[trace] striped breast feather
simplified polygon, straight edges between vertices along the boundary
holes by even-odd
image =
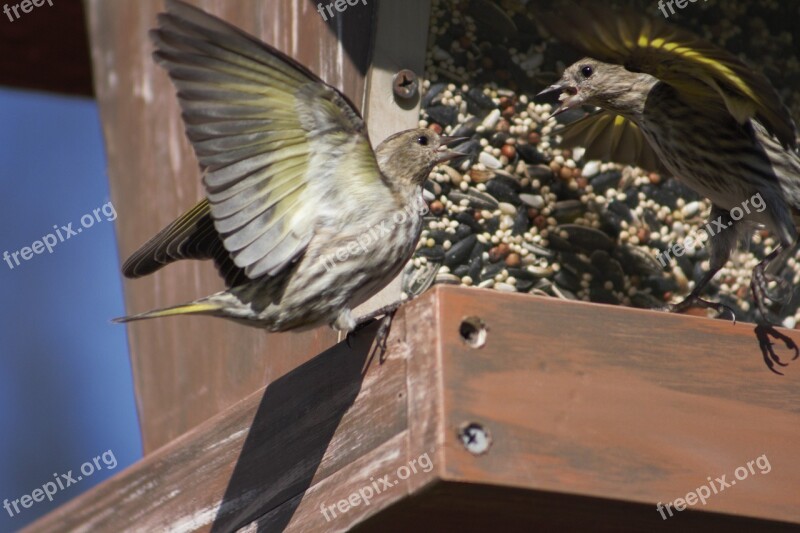
[[[606,3],[561,1],[557,10],[540,7],[553,3],[536,0],[539,18],[557,38],[566,42],[586,55],[602,61],[623,65],[631,71],[648,73],[673,86],[685,97],[701,102],[712,99],[723,102],[728,111],[742,125],[752,118],[758,120],[787,147],[795,147],[797,142],[795,125],[787,108],[783,105],[777,92],[763,73],[747,65],[733,54],[699,37],[687,30],[658,18],[653,18],[631,9],[612,10]]]
[[[177,89],[187,133],[203,171],[203,180],[214,225],[234,263],[251,279],[266,275],[277,276],[302,255],[313,236],[324,204],[341,194],[334,179],[336,168],[347,167],[352,147],[357,147],[364,164],[359,167],[364,180],[380,184],[380,172],[370,146],[363,120],[350,101],[301,65],[279,51],[223,21],[178,0],[167,0],[167,12],[158,16],[159,28],[150,33],[156,47],[155,58],[168,72]],[[319,190],[328,190],[331,194],[320,197]],[[327,180],[323,188],[316,181]]]

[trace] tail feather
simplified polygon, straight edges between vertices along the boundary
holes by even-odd
[[[222,308],[217,304],[206,302],[193,302],[187,304],[179,305],[150,311],[138,314],[112,319],[113,323],[123,323],[140,320],[163,317],[190,314],[210,314]]]

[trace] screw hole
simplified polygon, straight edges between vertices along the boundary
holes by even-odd
[[[484,322],[479,317],[467,317],[462,320],[459,329],[459,333],[463,341],[469,346],[473,348],[480,348],[485,345],[487,337],[487,328]]]

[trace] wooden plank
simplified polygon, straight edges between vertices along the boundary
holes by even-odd
[[[403,432],[407,424],[404,394],[405,362],[402,358],[390,357],[382,365],[368,359],[374,328],[363,332],[353,343],[353,348],[340,344],[251,395],[225,412],[207,421],[100,485],[93,488],[31,525],[26,531],[57,532],[68,530],[107,531],[184,531],[227,530],[247,523],[292,499],[320,481],[369,453]]]
[[[800,406],[796,394],[800,363],[789,366],[782,378],[766,369],[751,325],[475,289],[440,286],[400,309],[392,329],[383,363],[367,354],[375,326],[356,335],[354,351],[340,344],[30,526],[29,531],[94,530],[267,531],[545,530],[638,531],[793,531],[800,525],[796,493],[800,470],[793,453],[800,436]],[[770,469],[761,475],[762,463],[754,463],[757,470],[694,507],[663,520],[655,504],[671,502],[724,475],[732,482],[737,468],[766,455]],[[424,452],[432,467],[385,486],[369,505],[353,504],[335,516],[322,513],[388,474],[390,481]],[[478,423],[488,430],[492,445],[478,456],[465,449],[458,431],[466,423]],[[484,346],[475,349],[462,339],[464,318],[480,317],[488,328]],[[798,342],[800,332],[782,331]]]
[[[348,531],[373,516],[378,516],[386,509],[438,479],[434,461],[424,461],[424,469],[414,462],[416,472],[409,470],[409,464],[422,456],[430,459],[436,452],[419,447],[409,449],[409,440],[407,432],[403,432],[356,461],[310,488],[306,493],[298,496],[248,525],[247,530],[255,531],[340,532]]]
[[[799,365],[788,368],[786,377],[774,374],[765,367],[752,325],[669,314],[484,291],[475,292],[443,288],[439,336],[443,354],[445,435],[452,436],[463,423],[478,422],[488,428],[493,442],[487,455],[473,456],[454,437],[446,440],[446,478],[626,500],[651,504],[653,518],[661,519],[654,506],[679,498],[723,474],[730,483],[737,468],[764,456],[746,478],[697,507],[702,510],[800,523],[796,489],[800,480],[800,466],[795,457],[800,428]],[[481,317],[488,326],[487,344],[479,350],[459,342],[459,326],[465,315]],[[800,333],[784,331],[800,343]]]
[[[40,90],[89,97],[93,95],[91,65],[83,5],[79,0],[55,0],[32,9],[28,14],[17,8],[18,19],[13,15],[12,7],[19,7],[20,1],[2,3],[8,6],[10,15],[0,12],[0,85],[24,89]]]
[[[163,9],[163,2],[110,2],[103,0],[86,0],[96,87],[108,156],[112,198],[118,210],[118,240],[123,259],[203,196],[197,163],[184,134],[174,90],[165,72],[153,62],[147,31],[155,26],[155,15]],[[145,453],[149,453],[303,363],[335,342],[337,336],[327,327],[300,334],[270,334],[218,319],[199,317],[179,317],[129,325],[129,342]],[[293,0],[208,0],[195,3],[293,56],[357,102],[363,101],[371,35],[372,5],[352,7],[329,27],[316,10],[316,3]],[[149,277],[124,283],[128,312],[136,312],[191,300],[217,291],[223,286],[211,262],[178,262]]]

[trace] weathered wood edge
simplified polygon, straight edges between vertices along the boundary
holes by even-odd
[[[375,327],[363,331],[353,342],[353,348],[341,343],[181,436],[110,479],[74,499],[26,528],[28,532],[58,532],[68,530],[112,531],[131,530],[154,531],[228,531],[244,525],[302,494],[325,478],[364,458],[405,431],[407,420],[405,393],[405,358],[390,356],[381,365],[369,357]]]
[[[265,388],[30,526],[27,531],[62,531],[66,529],[117,530],[127,524],[133,529],[208,530],[226,531],[249,524],[279,526],[300,530],[304,527],[346,528],[375,518],[376,513],[441,484],[469,484],[526,489],[532,494],[559,493],[575,498],[622,499],[633,505],[654,504],[680,496],[696,486],[696,467],[709,476],[721,474],[758,454],[708,461],[706,454],[679,449],[688,434],[719,422],[720,412],[702,409],[721,405],[724,417],[736,417],[736,400],[775,427],[757,427],[766,439],[777,437],[785,448],[798,429],[797,371],[782,377],[771,374],[760,359],[750,325],[535,297],[453,287],[438,287],[406,305],[397,315],[384,364],[372,358],[363,385],[353,388],[354,369],[366,365],[370,332],[357,336],[354,352],[341,344]],[[678,418],[659,430],[656,422],[645,428],[661,439],[675,434],[674,449],[653,456],[675,471],[663,483],[620,486],[620,473],[603,481],[601,464],[574,465],[533,461],[538,456],[569,457],[570,447],[587,443],[606,450],[616,430],[610,420],[628,421],[631,409],[641,417],[642,406],[619,403],[637,376],[648,375],[658,401],[702,402],[684,430]],[[369,477],[390,473],[427,450],[435,467],[424,475],[414,475],[370,506],[350,509],[341,524],[325,521],[318,505],[331,504],[369,483]],[[292,406],[273,424],[285,424],[281,430],[260,419],[305,390],[297,384],[309,375],[319,388],[309,392],[322,405],[337,404],[338,415],[325,417],[333,428],[321,439],[309,426],[293,433],[291,413],[302,413],[303,400]],[[753,479],[732,508],[721,495],[706,510],[724,510],[726,519],[736,515],[800,522],[797,516],[772,505],[767,513],[754,511],[741,497],[751,497],[760,480]],[[465,419],[483,422],[493,429],[495,439],[488,453],[477,457],[465,451],[458,437],[458,427]],[[484,317],[490,330],[486,347],[476,350],[467,347],[458,335],[462,318],[473,315]],[[303,479],[276,487],[270,482],[303,461],[306,440],[322,446],[318,468],[305,463]],[[771,458],[774,478],[797,487],[799,467]],[[612,399],[613,418],[591,419],[598,391]],[[276,440],[290,433],[295,447],[278,450],[265,435],[273,428]],[[376,425],[370,410],[388,404],[389,424]],[[667,340],[675,347],[671,358],[654,358],[651,352]],[[643,329],[655,335],[644,349],[636,343]],[[564,402],[564,395],[587,394],[583,402]],[[555,425],[562,428],[556,439],[542,439]],[[533,375],[532,396],[520,384]],[[629,347],[627,352],[606,353],[620,343]],[[735,429],[723,433],[724,439],[735,444]],[[516,433],[518,438],[510,449],[503,439]],[[677,468],[674,460],[681,457],[691,467]],[[624,465],[624,453],[608,467]],[[799,342],[799,332],[780,330]],[[709,340],[719,352],[707,355]],[[561,450],[551,443],[573,443]],[[709,387],[709,371],[718,382]],[[652,451],[644,444],[638,455]]]
[[[655,506],[681,497],[725,473],[730,482],[737,468],[764,455],[768,462],[726,490],[691,509],[695,512],[800,523],[796,489],[800,484],[800,463],[795,459],[800,435],[800,359],[785,369],[785,377],[770,372],[763,361],[754,325],[601,305],[441,287],[438,343],[442,348],[445,480],[522,487],[543,492],[555,492],[649,504],[653,512],[640,526],[656,527],[662,520]],[[460,427],[472,422],[483,424],[493,439],[490,450],[481,456],[468,453],[455,435]],[[484,347],[471,348],[459,338],[459,327],[466,316],[482,318],[488,330]],[[800,331],[779,330],[800,345]],[[793,353],[778,342],[775,347],[788,361]]]

